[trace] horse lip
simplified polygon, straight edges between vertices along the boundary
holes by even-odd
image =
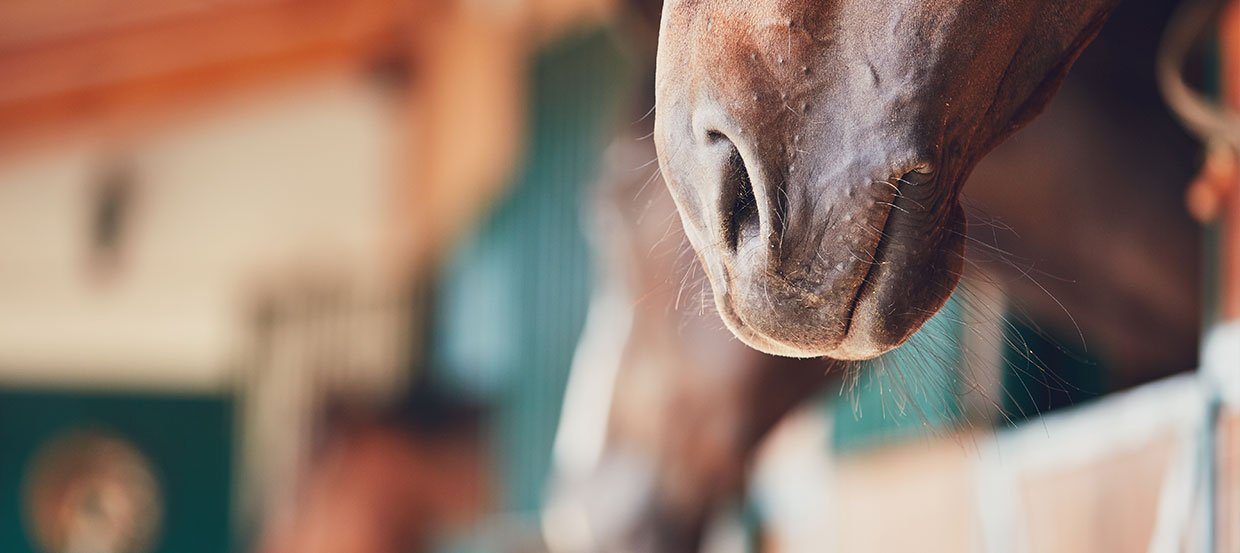
[[[915,183],[901,178],[896,186],[896,193],[893,198],[873,253],[873,262],[868,268],[857,288],[848,309],[843,338],[836,348],[836,355],[844,359],[861,360],[879,356],[899,343],[890,345],[875,343],[872,337],[864,337],[854,334],[854,324],[857,318],[857,310],[869,292],[877,289],[877,284],[872,283],[870,279],[878,268],[887,261],[887,249],[897,240],[892,226],[893,220],[903,216],[909,216],[909,203],[917,203],[905,196],[906,183],[919,187],[932,185],[933,177]]]
[[[885,246],[891,242],[892,238],[888,232],[892,220],[895,216],[895,206],[900,200],[902,195],[897,193],[896,197],[891,203],[877,242],[874,249],[873,260],[859,283],[851,300],[846,314],[844,331],[843,332],[845,342],[853,330],[853,324],[855,320],[856,310],[862,299],[865,292],[872,287],[868,282],[876,269],[882,264],[885,257]]]
[[[807,355],[803,352],[788,346],[777,340],[768,336],[749,323],[748,324],[736,309],[728,294],[727,299],[717,300],[721,318],[733,333],[744,341],[761,343],[761,347],[751,344],[754,347],[773,355],[804,358],[809,357],[818,357],[818,355]]]

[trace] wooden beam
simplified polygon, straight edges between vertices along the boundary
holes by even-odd
[[[36,128],[75,122],[145,107],[265,78],[293,69],[325,64],[357,63],[384,49],[400,31],[413,32],[412,25],[425,2],[404,3],[397,0],[276,0],[212,4],[197,10],[184,9],[162,10],[151,0],[127,0],[133,16],[127,22],[97,26],[68,24],[41,32],[27,32],[22,40],[0,40],[0,143],[15,141],[15,136]],[[32,16],[29,1],[0,4],[0,21],[63,21],[51,15]]]
[[[1220,313],[1224,321],[1240,321],[1240,182],[1232,182],[1227,193],[1223,197],[1219,220],[1220,242],[1218,252]],[[1234,111],[1240,109],[1240,2],[1231,1],[1219,20],[1220,52],[1220,72],[1225,104]]]

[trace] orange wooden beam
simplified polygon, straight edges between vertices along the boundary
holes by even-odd
[[[14,142],[16,136],[33,129],[103,116],[115,117],[139,109],[262,79],[294,69],[327,64],[348,64],[366,60],[389,46],[401,31],[410,32],[426,2],[403,2],[399,0],[274,0],[265,2],[223,3],[197,10],[181,10],[145,18],[135,16],[129,24],[96,27],[79,25],[68,32],[28,33],[24,40],[0,42],[0,143]],[[0,20],[23,15],[28,3],[16,2],[12,4],[0,3]],[[130,0],[128,4],[159,4],[148,0]]]
[[[1219,265],[1220,274],[1219,287],[1221,314],[1224,321],[1240,321],[1240,191],[1240,182],[1236,181],[1237,173],[1233,172],[1232,181],[1223,195],[1219,213],[1220,236]],[[1224,102],[1233,110],[1240,110],[1240,2],[1232,1],[1225,10],[1219,22],[1219,30],[1221,57],[1220,72]]]

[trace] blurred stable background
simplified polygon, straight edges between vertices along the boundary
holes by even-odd
[[[695,442],[739,400],[711,386],[742,370],[826,372],[825,362],[782,362],[748,351],[722,329],[657,171],[649,138],[658,2],[611,0],[115,0],[10,0],[0,4],[0,551],[57,553],[658,551],[642,530],[698,508],[710,514],[695,547],[716,551],[1179,551],[1186,547],[1237,547],[1235,441],[1214,415],[1195,370],[1200,333],[1227,319],[1229,227],[1204,207],[1202,228],[1182,206],[1203,155],[1157,94],[1153,61],[1174,2],[1127,3],[1091,48],[1045,116],[987,159],[966,190],[975,241],[963,289],[907,348],[849,374],[838,374],[757,446],[716,463]],[[1226,99],[1236,63],[1225,47],[1239,28],[1229,11],[1189,72]],[[691,494],[716,480],[736,497]],[[748,476],[725,484],[719,465],[737,465]]]

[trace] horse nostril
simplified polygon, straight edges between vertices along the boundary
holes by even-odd
[[[736,147],[732,147],[723,171],[722,193],[723,205],[727,208],[724,219],[726,235],[725,239],[731,252],[736,252],[742,239],[758,234],[760,227],[759,211],[750,176],[743,159]],[[720,134],[721,139],[727,139]]]

